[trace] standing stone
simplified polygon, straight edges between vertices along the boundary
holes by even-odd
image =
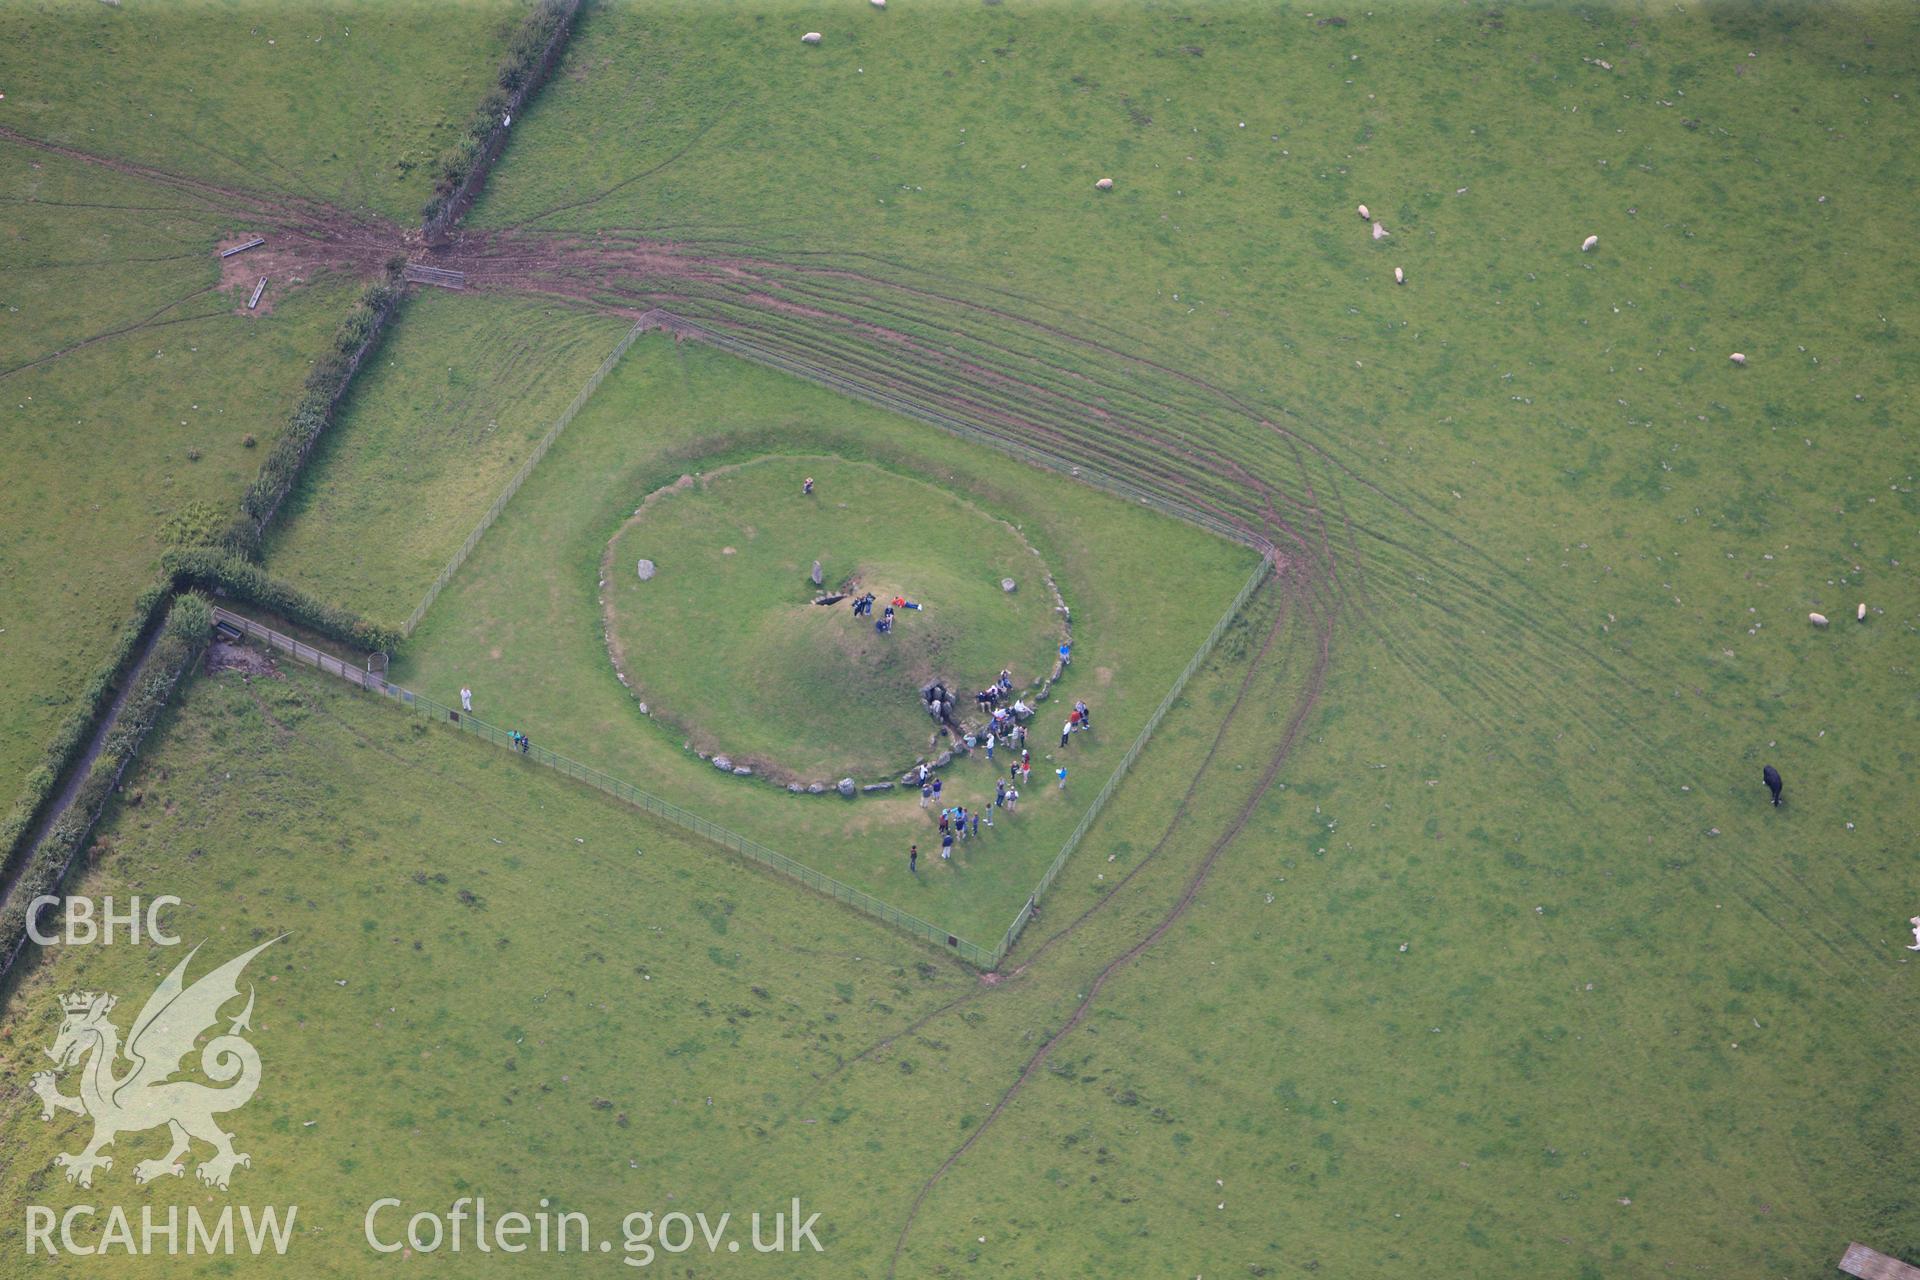
[[[849,798],[853,797],[856,791],[856,784],[852,778],[846,776],[837,785],[837,789],[842,796]]]
[[[649,581],[655,576],[656,570],[655,563],[649,559],[642,558],[637,561],[637,573],[640,581]]]
[[[813,584],[817,587],[823,585],[823,570],[820,560],[815,560],[812,564],[810,577]]]

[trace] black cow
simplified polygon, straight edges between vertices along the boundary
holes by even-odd
[[[1782,781],[1781,776],[1776,768],[1770,764],[1766,764],[1763,769],[1763,778],[1772,795],[1772,804],[1777,807],[1781,805]]]

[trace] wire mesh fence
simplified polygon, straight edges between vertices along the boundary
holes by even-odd
[[[811,868],[786,855],[606,773],[528,741],[507,730],[402,687],[242,615],[216,607],[215,618],[276,649],[358,687],[380,695],[423,718],[451,726],[595,788],[791,878],[816,891],[951,951],[978,968],[991,969],[998,961],[997,954]]]
[[[1014,947],[1037,907],[1190,680],[1276,563],[1276,547],[1255,530],[1099,470],[1003,436],[913,400],[661,309],[644,313],[579,390],[442,569],[401,628],[404,636],[412,633],[529,476],[629,348],[647,329],[661,328],[914,419],[1029,463],[1082,481],[1257,551],[1261,561],[1146,721],[997,944],[991,951],[808,867],[790,857],[603,772],[517,738],[506,731],[399,686],[254,621],[217,609],[216,615],[275,648],[414,711],[513,750],[738,853],[856,909],[939,945],[982,969],[994,969]]]
[[[661,322],[657,314],[651,312],[644,315],[621,339],[554,422],[429,587],[421,600],[402,625],[402,636],[410,636],[443,590],[545,455],[612,369],[640,335]]]
[[[1168,712],[1181,696],[1187,683],[1211,655],[1218,642],[1274,566],[1271,556],[1263,554],[1258,565],[1145,723],[1042,876],[993,953],[995,966],[1010,952],[1044,896],[1124,778]]]

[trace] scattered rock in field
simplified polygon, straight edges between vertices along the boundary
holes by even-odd
[[[649,581],[654,577],[657,571],[655,563],[649,559],[642,558],[637,561],[637,574],[640,581]]]
[[[1017,586],[1016,581],[1012,578],[1008,577],[1002,579],[1000,584],[1004,593],[1013,593]]]
[[[856,785],[852,778],[848,777],[842,779],[837,785],[837,789],[840,795],[850,799],[856,793]]]
[[[822,39],[822,34],[819,32],[808,32],[802,36],[802,42],[807,45],[816,46],[820,44]]]
[[[733,764],[729,758],[723,755],[715,755],[711,761],[714,767],[723,771],[731,771],[733,768]]]
[[[815,560],[812,564],[810,576],[813,585],[818,586],[822,585],[823,581],[823,571],[821,561]]]
[[[1097,190],[1104,191],[1112,190],[1114,184],[1112,178],[1104,177],[1096,181],[1095,185]]]
[[[1590,251],[1596,247],[1599,242],[1599,237],[1596,235],[1591,235],[1582,242],[1581,251],[1586,252]]]

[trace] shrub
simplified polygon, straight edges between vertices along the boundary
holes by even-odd
[[[205,601],[190,595],[176,598],[151,652],[89,772],[68,809],[56,819],[19,874],[5,912],[0,914],[0,966],[9,967],[25,932],[25,909],[33,897],[56,892],[78,853],[82,850],[122,774],[164,709],[181,676],[191,667],[211,630],[211,610]],[[156,588],[160,602],[167,600],[165,588]],[[81,748],[89,734],[82,732]]]
[[[434,162],[434,194],[421,209],[423,224],[428,228],[447,215],[501,127],[501,120],[519,107],[538,85],[537,74],[548,50],[567,37],[580,0],[539,0],[511,35],[491,89],[462,130]]]
[[[385,651],[397,646],[401,638],[398,628],[367,621],[351,611],[315,598],[292,585],[271,577],[259,565],[212,547],[164,552],[162,562],[177,589],[195,588],[257,606],[300,626],[365,651]]]
[[[360,362],[372,351],[404,289],[399,278],[399,268],[389,262],[386,275],[368,286],[333,335],[330,347],[307,376],[302,396],[290,415],[287,428],[269,449],[258,474],[241,499],[241,513],[232,520],[219,540],[229,551],[248,556],[256,553],[262,533],[295,483],[314,444],[325,431]]]

